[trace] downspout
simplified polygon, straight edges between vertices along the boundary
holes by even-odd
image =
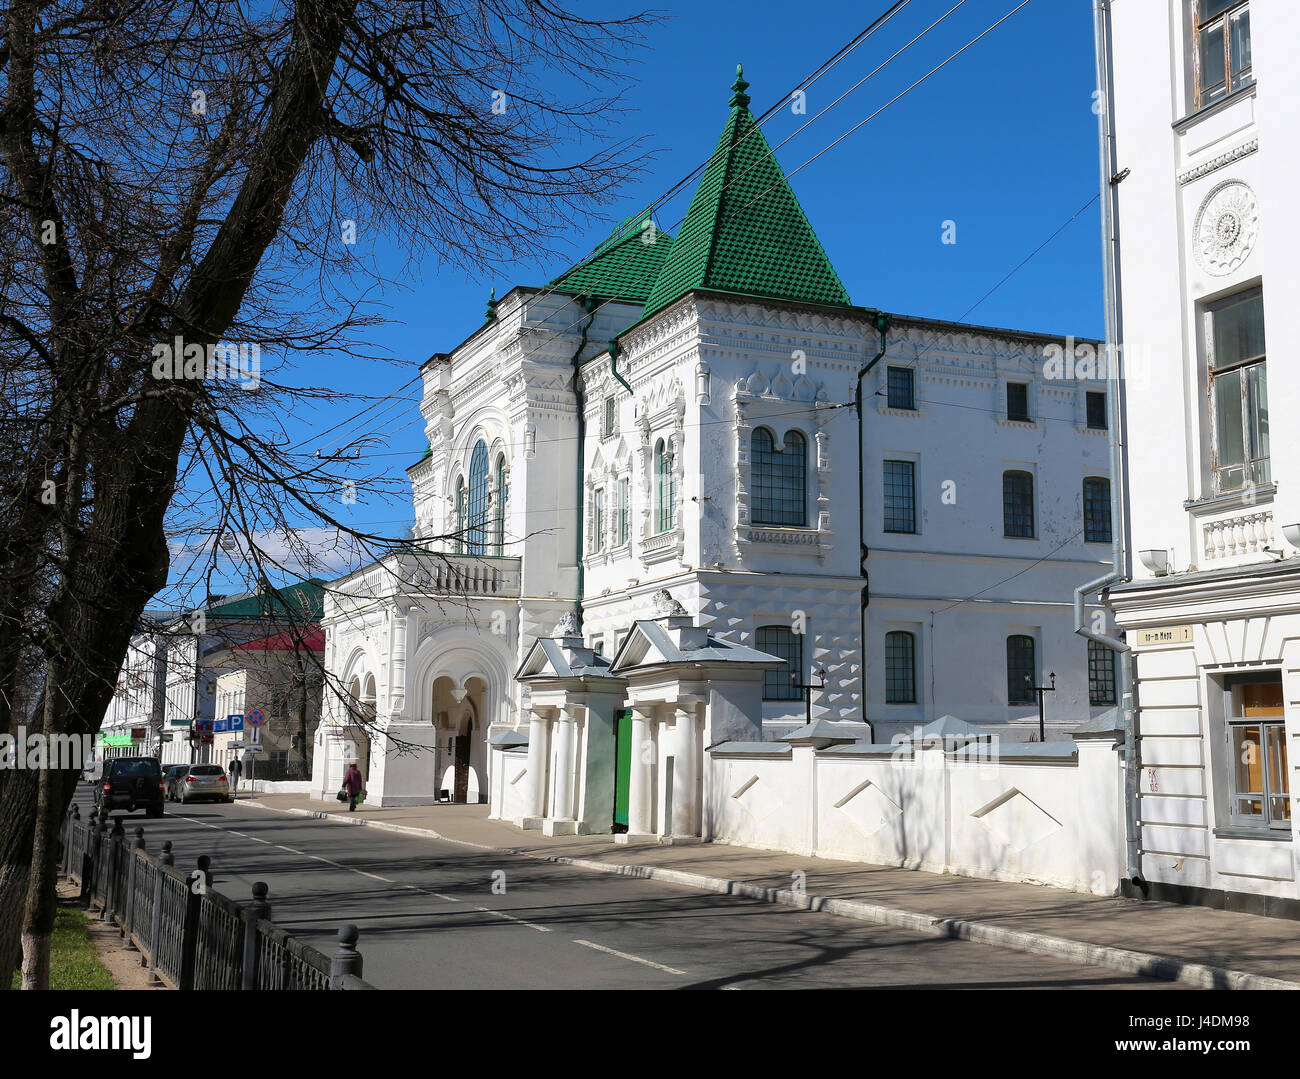
[[[608,350],[610,357],[610,371],[614,378],[628,391],[629,395],[633,395],[633,390],[631,386],[619,372],[617,368],[616,362],[620,349],[616,338],[609,341]]]
[[[576,465],[577,494],[576,503],[576,557],[577,579],[575,614],[579,634],[583,628],[584,564],[584,530],[583,526],[585,507],[585,411],[586,403],[580,378],[581,354],[586,346],[588,333],[596,314],[596,303],[594,297],[588,297],[584,302],[584,310],[590,315],[583,325],[580,341],[572,357],[573,370],[573,387],[577,403],[577,442]]]
[[[874,729],[868,717],[866,658],[866,611],[869,601],[868,573],[866,567],[868,549],[865,543],[865,516],[866,504],[863,459],[865,450],[863,422],[863,380],[884,355],[890,322],[889,315],[876,309],[873,317],[875,327],[879,335],[879,350],[858,372],[855,385],[855,404],[858,444],[857,462],[859,501],[858,523],[859,527],[859,570],[864,582],[861,589],[860,626],[861,659],[860,664],[860,694],[862,705],[862,720],[866,724],[874,742]]]
[[[1087,595],[1131,576],[1127,547],[1128,528],[1127,505],[1128,472],[1123,423],[1121,362],[1122,319],[1119,280],[1119,240],[1117,220],[1118,185],[1123,177],[1118,170],[1112,114],[1114,100],[1110,0],[1093,0],[1097,88],[1101,93],[1102,106],[1098,120],[1102,224],[1109,461],[1111,478],[1112,566],[1107,574],[1074,590],[1074,632],[1120,653],[1119,697],[1125,738],[1124,775],[1124,799],[1127,876],[1131,883],[1145,894],[1146,883],[1142,876],[1138,818],[1140,729],[1131,650],[1123,640],[1087,628],[1083,603]]]

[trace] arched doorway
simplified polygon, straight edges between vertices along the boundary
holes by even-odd
[[[472,676],[459,685],[453,676],[441,675],[435,679],[433,689],[433,710],[437,759],[435,769],[438,800],[459,803],[481,803],[488,799],[486,729],[487,685],[483,678]]]
[[[472,742],[475,725],[473,715],[466,716],[464,732],[454,737],[453,769],[454,775],[452,801],[458,804],[465,804],[468,800]]]

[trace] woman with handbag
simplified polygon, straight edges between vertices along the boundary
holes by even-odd
[[[346,770],[343,782],[343,789],[340,794],[346,793],[350,812],[355,811],[357,801],[362,789],[363,782],[361,774],[355,762],[351,762]]]

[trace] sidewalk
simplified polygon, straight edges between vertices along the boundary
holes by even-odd
[[[244,804],[297,815],[328,815],[333,819],[556,861],[592,870],[649,877],[684,886],[741,895],[942,936],[953,936],[1216,988],[1300,988],[1300,924],[1294,921],[1173,904],[1091,896],[1050,888],[846,862],[719,844],[676,845],[618,845],[608,836],[548,837],[487,818],[487,805],[449,805],[391,808],[360,805],[354,814],[335,802],[314,801],[304,795],[257,795],[238,799]],[[806,874],[801,895],[794,886],[799,872]]]

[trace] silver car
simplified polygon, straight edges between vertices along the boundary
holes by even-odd
[[[230,790],[228,778],[222,765],[216,764],[193,764],[188,766],[173,779],[173,788],[176,792],[175,799],[183,804],[204,799],[221,801],[230,803],[236,800]]]

